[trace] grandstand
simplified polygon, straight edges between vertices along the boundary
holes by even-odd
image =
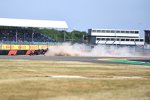
[[[49,37],[44,35],[45,34],[40,33],[37,31],[35,31],[34,33],[33,28],[23,28],[11,27],[7,27],[7,29],[6,29],[2,27],[0,27],[0,41],[5,42],[5,41],[20,42],[55,42],[55,40]]]
[[[56,41],[56,40],[43,34],[41,31],[38,30],[42,29],[52,29],[61,30],[63,31],[68,29],[68,26],[66,22],[64,21],[56,21],[42,20],[38,20],[20,19],[16,19],[4,18],[0,18],[0,49],[3,50],[26,50],[31,49],[33,50],[45,48],[49,45],[47,44],[55,43]]]
[[[18,42],[55,42],[55,40],[43,34],[38,31],[37,32],[38,28],[57,29],[62,30],[66,30],[68,27],[67,23],[64,21],[57,21],[41,20],[36,20],[20,19],[14,19],[4,18],[0,18],[0,41],[3,42],[7,41]]]

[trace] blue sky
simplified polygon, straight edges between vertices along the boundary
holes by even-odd
[[[86,30],[90,28],[115,29],[140,29],[138,30],[150,29],[150,0],[0,0],[0,17],[5,18],[13,18],[34,19],[55,20],[65,20],[68,24],[69,26],[69,30],[74,30],[72,29],[83,31],[88,31]]]

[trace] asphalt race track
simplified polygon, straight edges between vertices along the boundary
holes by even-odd
[[[129,63],[124,63],[124,61],[120,62],[120,61],[118,62],[117,60],[122,60],[126,59],[127,61],[131,61],[142,62],[140,65],[144,64],[143,63],[143,62],[149,65],[150,63],[150,57],[76,57],[72,56],[74,57],[70,56],[45,56],[41,55],[31,56],[26,55],[22,56],[0,56],[0,59],[15,60],[36,60],[51,61],[75,61],[86,62],[101,63],[109,63],[107,64],[111,63],[109,64],[114,63],[118,63],[127,64]],[[116,60],[116,61],[112,61],[112,60]],[[137,64],[139,64],[138,62]]]
[[[36,56],[38,55],[32,56],[28,56],[24,55],[26,56],[0,56],[0,59],[5,59],[14,60],[12,59],[17,60],[37,60],[52,61],[74,61],[89,62],[93,62],[97,63],[100,62],[104,62],[100,60],[97,60],[101,57],[79,57],[65,56],[46,56],[40,55]]]

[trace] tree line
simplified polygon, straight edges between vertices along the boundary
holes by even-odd
[[[34,28],[28,27],[30,28],[18,27],[3,26],[0,26],[0,30],[17,30],[15,31],[19,30],[17,31],[22,30],[27,30],[31,32],[32,34],[32,32],[37,33],[35,32],[40,33],[44,34],[44,35],[56,40],[56,41],[61,42],[65,41],[63,40],[67,41],[76,42],[81,42],[83,38],[84,35],[86,35],[86,33],[87,32],[83,31],[74,30],[70,32],[66,31],[62,30],[64,31],[60,30],[53,29],[41,28],[42,29],[38,28]]]
[[[84,35],[86,35],[86,33],[87,32],[74,30],[70,32],[65,31],[61,31],[53,29],[39,29],[39,31],[45,35],[54,39],[57,41],[61,41],[60,42],[64,41],[65,38],[65,41],[79,42],[82,41]]]

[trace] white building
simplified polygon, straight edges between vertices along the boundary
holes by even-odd
[[[57,29],[61,29],[65,30],[68,29],[68,26],[66,22],[64,21],[60,21],[46,20],[38,20],[24,19],[19,19],[5,18],[0,18],[0,26],[10,26],[14,27],[12,26],[17,27],[33,27],[42,28]]]
[[[140,38],[139,30],[130,30],[114,29],[90,29],[89,28],[88,33],[86,37],[88,41],[88,43],[95,44],[110,45],[124,45],[133,46],[140,45],[144,45],[144,38]]]

